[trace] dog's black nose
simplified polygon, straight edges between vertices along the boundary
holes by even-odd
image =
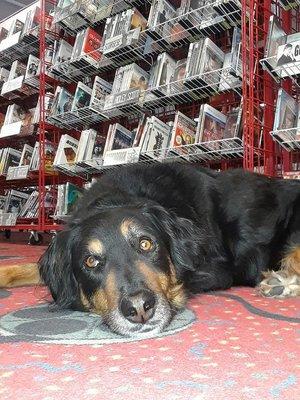
[[[120,308],[121,312],[125,318],[132,322],[137,323],[144,323],[150,319],[154,314],[156,302],[155,295],[149,291],[141,291],[131,296],[127,296],[123,297],[120,303]]]

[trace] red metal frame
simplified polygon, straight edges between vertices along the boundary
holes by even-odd
[[[39,133],[39,161],[40,159],[39,168],[39,210],[38,223],[40,230],[44,227],[45,223],[45,209],[44,205],[45,195],[45,117],[46,119],[45,112],[45,57],[44,57],[46,49],[45,36],[46,36],[45,23],[46,7],[45,0],[40,0],[40,58],[41,62],[40,77],[40,86],[39,90],[40,100],[40,110]]]
[[[267,71],[263,70],[259,62],[264,56],[264,48],[266,43],[268,31],[269,19],[273,11],[280,18],[283,28],[287,33],[291,33],[292,25],[299,31],[300,25],[300,9],[284,11],[276,0],[242,0],[243,10],[248,10],[248,13],[243,12],[242,29],[243,86],[244,118],[243,116],[244,132],[244,156],[243,165],[245,169],[252,171],[256,170],[270,176],[274,176],[279,175],[283,172],[290,171],[292,166],[292,161],[299,158],[296,152],[292,153],[280,148],[273,140],[270,134],[272,130],[275,112],[275,106],[278,89],[280,85],[291,94],[294,89],[291,80],[287,79],[279,84],[271,77]]]
[[[45,231],[55,229],[60,229],[60,226],[54,222],[47,219],[45,207],[45,201],[46,185],[53,185],[57,183],[57,175],[50,176],[45,174],[45,144],[47,124],[46,125],[45,104],[46,83],[45,64],[46,40],[46,19],[50,17],[46,15],[47,6],[56,5],[56,0],[40,0],[39,8],[40,8],[39,22],[40,26],[39,37],[39,56],[41,64],[39,88],[40,108],[39,130],[38,139],[40,144],[39,149],[39,158],[40,160],[38,174],[32,173],[30,175],[26,181],[26,186],[31,186],[38,185],[39,195],[39,200],[38,215],[36,218],[24,219],[18,219],[16,226],[0,226],[0,229],[9,229],[14,231],[19,230],[26,230]],[[24,187],[24,180],[20,181],[3,181],[1,187],[2,189],[7,188],[17,188]],[[9,137],[0,141],[6,144],[10,142]],[[28,141],[33,140],[33,136],[27,136]],[[25,137],[20,138],[20,142],[25,140]]]
[[[260,67],[260,61],[263,57],[263,51],[267,36],[271,4],[271,0],[243,0],[242,31],[243,88],[243,109],[244,155],[243,165],[246,170],[262,172],[271,176],[275,176],[275,145],[269,133],[273,125],[274,103],[274,91],[272,78]]]
[[[269,134],[272,129],[274,116],[274,107],[278,86],[273,79],[260,65],[260,59],[264,56],[263,52],[267,37],[269,20],[271,13],[272,0],[242,0],[243,11],[242,16],[242,38],[243,84],[242,88],[243,108],[244,150],[243,167],[248,170],[262,172],[270,176],[275,176],[278,171],[278,163],[280,163],[284,171],[290,170],[292,158],[290,153],[282,150],[276,145]],[[53,188],[63,177],[55,175],[50,177],[45,175],[45,147],[46,131],[50,130],[46,122],[45,108],[46,76],[45,54],[47,46],[46,39],[46,9],[48,4],[56,5],[56,0],[40,0],[40,41],[39,45],[41,66],[39,95],[40,99],[39,146],[40,156],[40,161],[38,179],[39,195],[39,209],[38,218],[34,219],[29,223],[20,220],[17,225],[8,229],[19,230],[23,229],[43,231],[61,229],[61,225],[48,218],[45,208],[45,186],[50,184]],[[233,94],[229,94],[211,99],[211,103],[216,107],[223,108],[230,108],[237,101]],[[291,12],[281,12],[283,26],[288,32],[291,28]],[[241,165],[241,160],[220,161],[218,167],[225,169]],[[199,108],[199,102],[184,108],[185,112],[194,116]],[[53,139],[57,144],[60,136],[59,129],[51,131]],[[291,83],[283,83],[286,90],[292,91]],[[296,24],[299,30],[300,20],[298,11]],[[227,34],[218,39],[225,41],[229,39]],[[166,111],[161,117],[168,120],[169,115]],[[183,109],[184,106],[175,108]],[[108,123],[104,122],[103,127]]]

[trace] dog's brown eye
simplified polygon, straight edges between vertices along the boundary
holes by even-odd
[[[142,251],[148,252],[152,250],[154,246],[154,245],[151,239],[143,238],[142,238],[139,243],[139,246]]]
[[[98,260],[93,256],[89,256],[85,261],[85,265],[89,268],[94,268],[99,264],[99,260]]]

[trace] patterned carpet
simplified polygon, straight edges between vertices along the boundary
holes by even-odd
[[[46,288],[21,288],[0,291],[0,399],[49,400],[61,399],[134,400],[263,400],[271,399],[290,400],[300,400],[300,299],[275,300],[258,297],[252,288],[235,288],[229,291],[197,296],[189,301],[188,307],[190,311],[186,316],[179,332],[166,332],[166,336],[133,342],[108,343],[97,337],[92,342],[81,340],[68,343],[60,338],[54,343],[50,336],[57,334],[59,326],[67,337],[69,331],[71,336],[76,326],[68,323],[68,319],[89,318],[78,315],[61,316],[43,307],[48,297]],[[15,245],[0,242],[0,256],[18,256],[18,260],[0,260],[0,264],[37,260],[44,248],[28,246],[22,243]],[[43,342],[46,331],[48,340]],[[102,329],[99,323],[96,329]],[[23,337],[18,335],[21,329]],[[33,321],[31,326],[28,317]]]

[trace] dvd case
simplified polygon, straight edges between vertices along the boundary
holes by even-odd
[[[289,76],[299,75],[300,71],[300,39],[279,46],[277,50],[276,67],[281,69],[278,72],[281,78]]]
[[[62,165],[64,169],[68,169],[68,165],[72,165],[75,163],[77,151],[78,151],[78,140],[67,134],[65,134],[61,136],[61,137],[55,157],[53,165],[58,166],[56,165]]]
[[[96,76],[94,82],[91,96],[90,107],[93,110],[98,113],[102,113],[100,112],[103,111],[105,103],[106,97],[107,95],[111,94],[112,88],[112,84],[103,79],[98,76]]]
[[[182,148],[182,146],[191,145],[195,143],[196,133],[196,122],[179,111],[177,111],[175,115],[174,124],[172,130],[170,144],[169,148],[174,148],[181,147],[176,151],[182,154],[186,154],[188,152],[188,148]]]
[[[151,87],[149,87],[153,92],[154,94],[158,95],[165,95],[169,93],[169,85],[174,74],[177,63],[170,55],[165,52],[160,54],[157,59],[157,62],[154,66],[152,73]]]
[[[273,73],[276,66],[277,62],[276,58],[279,46],[286,43],[286,33],[281,26],[277,17],[272,15],[269,20],[268,32],[267,36],[267,40],[265,48],[265,52],[264,56],[266,59],[264,63],[267,68]]]
[[[170,126],[169,126],[154,116],[148,119],[147,127],[141,149],[142,157],[147,158],[152,158],[156,159],[163,158],[167,149],[169,145],[171,130]]]
[[[71,111],[73,103],[74,96],[68,91],[64,88],[61,87],[57,87],[56,93],[55,93],[51,111],[51,115],[58,115]]]
[[[172,25],[172,21],[176,16],[176,10],[168,1],[164,0],[153,0],[148,19],[149,34],[152,34],[155,39],[165,38],[166,41],[170,35],[170,30]]]
[[[114,127],[113,133],[112,136],[111,144],[108,149],[109,150],[116,150],[121,149],[128,148],[133,146],[134,139],[135,137],[135,133],[125,128],[121,125],[117,123],[116,123]]]
[[[24,146],[21,155],[19,166],[25,166],[30,165],[33,152],[33,147],[32,147],[28,144],[24,144]]]
[[[225,55],[223,51],[209,38],[205,38],[203,45],[203,50],[200,63],[199,70],[199,74],[202,81],[210,86],[219,83],[220,79],[221,71],[223,66]]]
[[[28,58],[28,60],[25,75],[25,80],[38,76],[40,72],[40,59],[30,54]],[[36,82],[39,83],[39,81],[37,78]]]
[[[3,67],[1,67],[0,70],[0,90],[1,90],[4,83],[8,81],[9,77],[9,75],[10,71]]]
[[[90,88],[82,82],[78,82],[74,97],[74,98],[71,110],[76,111],[82,108],[85,108],[89,106],[91,99],[92,92],[91,88]]]
[[[280,88],[278,92],[275,115],[274,121],[273,130],[278,138],[282,141],[291,141],[295,140],[296,136],[298,118],[299,106],[297,101],[287,93],[284,89]]]
[[[227,118],[224,133],[224,139],[235,138],[241,138],[242,136],[242,106],[241,106],[231,110],[227,115]]]
[[[101,35],[94,30],[92,28],[88,27],[85,34],[84,38],[81,52],[81,56],[84,56],[84,60],[88,60],[92,63],[96,63],[100,61],[102,54],[100,50],[102,42],[102,38]]]
[[[8,30],[6,28],[2,27],[0,27],[0,42],[6,38],[7,38],[8,34]]]
[[[205,104],[200,107],[200,111],[198,124],[197,129],[197,136],[196,143],[211,142],[217,141],[216,143],[208,145],[210,150],[217,150],[221,148],[221,144],[219,141],[224,138],[224,133],[227,119],[226,115],[225,115],[208,104]]]

